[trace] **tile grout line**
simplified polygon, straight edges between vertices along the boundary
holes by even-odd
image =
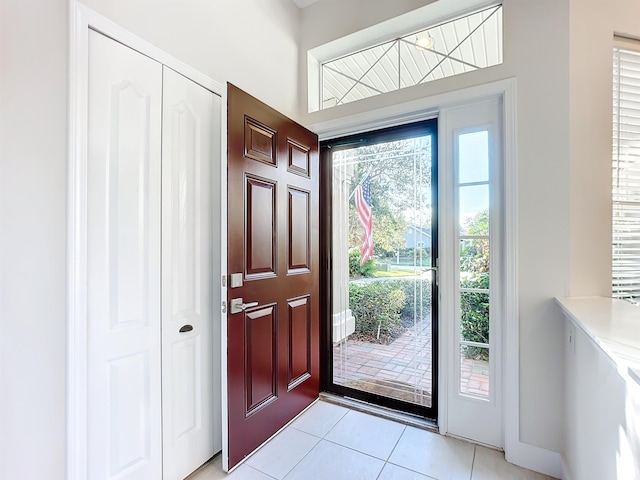
[[[410,426],[405,424],[403,430],[391,451],[389,455],[385,461],[383,467],[378,475],[377,480],[384,470],[385,467],[389,464],[415,473],[427,477],[425,478],[436,480],[435,478],[412,469],[405,466],[396,464],[389,461],[391,457],[398,445],[402,437]]]
[[[273,476],[263,471],[251,466],[247,464],[246,467],[256,471],[269,478],[275,480],[280,480],[276,477],[273,477]],[[288,475],[288,472],[287,473]],[[284,480],[284,477],[283,478]]]
[[[292,468],[285,473],[281,480],[285,480],[294,469],[313,451],[323,439],[324,438],[317,437],[315,438],[319,438],[318,442],[304,455],[300,459]]]
[[[394,419],[388,418],[383,418],[383,419],[403,426],[403,430],[391,451],[386,460],[383,460],[375,456],[356,449],[333,441],[326,438],[333,429],[351,412],[357,412],[374,417],[381,418],[368,412],[364,412],[346,407],[348,410],[321,439],[332,444],[375,459],[383,461],[383,465],[376,479],[378,479],[387,464],[393,465],[426,477],[427,479],[437,480],[436,478],[418,471],[411,469],[404,465],[400,465],[389,461],[401,438],[409,427],[417,428],[414,426],[406,424]],[[474,449],[474,458],[475,456],[475,447]],[[429,432],[435,434],[435,432]],[[282,480],[286,480],[286,476],[285,478]]]
[[[347,410],[335,423],[322,437],[298,429],[293,426],[294,422],[286,428],[293,428],[301,432],[306,433],[315,437],[319,439],[317,443],[288,471],[286,473],[282,478],[282,480],[286,480],[287,476],[313,451],[320,443],[320,442],[324,440],[328,442],[333,443],[325,438],[335,427],[339,423],[344,419],[344,417],[352,410],[346,409]]]
[[[474,445],[473,457],[471,467],[469,480],[472,480],[473,478],[473,472],[475,465],[475,461],[477,449],[477,445]]]
[[[332,431],[352,412],[360,413],[366,416],[376,417],[377,416],[344,407],[347,410],[341,415],[325,433],[321,436],[302,430],[294,426],[294,422],[287,426],[281,433],[288,429],[292,429],[318,439],[315,445],[300,458],[284,475],[281,479],[273,476],[248,464],[249,467],[267,476],[276,480],[285,480],[291,473],[309,454],[317,448],[321,441],[325,441],[331,444],[351,451],[383,462],[382,468],[376,477],[378,479],[387,465],[390,464],[396,467],[402,468],[426,477],[430,479],[434,478],[427,474],[412,469],[404,465],[394,463],[389,460],[397,448],[400,441],[407,430],[408,425],[389,419],[383,420],[400,425],[403,427],[395,443],[386,457],[386,459],[381,458],[353,447],[342,444],[327,438]],[[473,453],[469,479],[472,480],[477,450],[477,446],[473,444]]]
[[[389,462],[389,460],[391,457],[401,439],[405,432],[407,427],[407,425],[403,425],[403,429],[390,452],[383,464],[382,468],[379,473],[376,479],[379,479],[382,473]]]
[[[397,464],[389,461],[384,463],[386,464],[384,465],[388,464],[404,469],[422,476],[428,478],[426,479],[435,480],[439,480],[435,477],[432,477],[431,475],[412,469],[405,465],[403,465]]]
[[[303,458],[307,456],[311,451],[316,448],[320,441],[325,441],[332,444],[352,451],[369,457],[383,462],[383,469],[387,462],[387,461],[375,456],[345,445],[339,443],[326,438],[329,434],[348,414],[352,412],[362,413],[365,415],[369,415],[363,412],[359,412],[356,410],[346,409],[348,410],[327,432],[320,440]],[[401,437],[406,430],[407,426],[400,423],[392,420],[385,419],[385,420],[403,425],[403,430],[387,458],[388,460],[395,449]],[[286,474],[288,475],[302,460],[302,459]],[[286,476],[282,479],[285,480]]]
[[[381,461],[386,464],[387,462],[384,460],[371,454],[358,450],[355,448],[341,444],[331,440],[324,438],[320,440],[322,440],[326,441],[326,442],[352,451],[371,458]]]
[[[321,441],[324,441],[331,444],[351,451],[368,457],[373,459],[383,461],[383,467],[387,462],[379,458],[367,453],[358,450],[354,448],[343,445],[325,438],[320,438],[320,441],[302,457],[285,475],[281,480],[286,480],[287,477],[315,448],[317,448]],[[255,469],[261,473],[265,473],[259,470]],[[273,480],[278,480],[277,478]],[[266,474],[266,472],[265,475],[271,476]]]
[[[390,452],[385,461],[385,465],[388,462],[398,445],[402,437],[405,433],[407,428],[407,425],[403,425],[403,429],[402,431]]]

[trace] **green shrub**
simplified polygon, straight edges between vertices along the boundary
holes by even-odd
[[[464,340],[483,343],[489,343],[489,293],[477,293],[463,292],[460,299],[461,317],[461,333]],[[490,252],[488,239],[477,238],[473,240],[465,242],[460,257],[460,268],[470,276],[461,282],[462,288],[489,289],[489,268],[490,264],[489,257]],[[489,211],[485,210],[478,213],[466,221],[465,228],[469,235],[489,235]],[[488,350],[476,347],[465,347],[464,354],[469,358],[477,358],[488,359]]]
[[[361,265],[360,264],[360,252],[354,250],[349,253],[349,275],[351,278],[368,277],[372,277],[375,271],[375,265],[373,259],[368,260],[368,261]]]
[[[368,341],[380,343],[389,343],[403,332],[401,321],[400,312],[404,306],[406,298],[402,289],[395,286],[395,282],[376,281],[363,284],[349,283],[349,306],[355,318],[355,331],[356,335]]]
[[[489,293],[479,293],[463,292],[460,299],[461,321],[461,333],[464,340],[483,343],[489,343]],[[489,275],[485,273],[472,277],[461,282],[461,287],[466,288],[489,289]],[[464,353],[469,358],[477,358],[488,359],[488,350],[476,347],[466,347]]]
[[[414,315],[422,315],[424,318],[431,313],[431,299],[432,295],[431,282],[425,279],[413,280],[408,279],[406,280],[394,280],[393,284],[401,289],[405,295],[406,300],[401,312],[402,323],[406,327],[413,325],[414,319]]]

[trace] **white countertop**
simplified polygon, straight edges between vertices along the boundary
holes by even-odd
[[[575,298],[556,298],[557,302],[565,313],[586,335],[592,339],[615,364],[623,370],[627,370],[630,377],[640,384],[640,307],[633,305],[626,301],[604,297],[577,297]]]

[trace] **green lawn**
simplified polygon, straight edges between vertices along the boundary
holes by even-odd
[[[418,275],[422,272],[416,271],[410,270],[412,271],[404,270],[393,270],[391,271],[376,271],[373,273],[373,277],[381,278],[396,277],[402,277]]]

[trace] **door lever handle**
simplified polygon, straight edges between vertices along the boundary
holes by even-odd
[[[230,313],[233,314],[239,313],[244,310],[248,308],[254,307],[258,305],[258,302],[254,302],[244,303],[242,298],[231,299],[230,306]]]
[[[438,286],[439,286],[439,265],[435,264],[437,265],[435,266],[424,268],[424,271],[431,271],[434,273],[434,277],[435,285]]]

